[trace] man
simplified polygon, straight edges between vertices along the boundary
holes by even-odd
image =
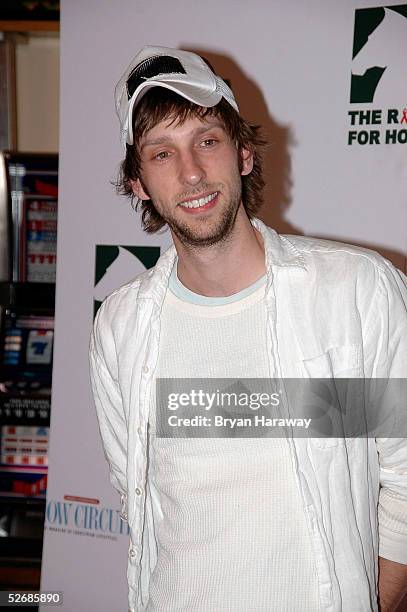
[[[377,610],[378,557],[380,553],[379,597],[382,610],[395,610],[407,589],[407,447],[403,439],[278,437],[274,438],[171,438],[159,436],[160,414],[155,405],[155,384],[158,379],[402,378],[406,376],[407,292],[400,275],[388,262],[368,250],[308,238],[279,236],[254,216],[261,203],[261,138],[256,128],[242,120],[231,89],[196,54],[172,49],[146,47],[134,58],[116,88],[116,105],[126,150],[119,184],[121,191],[135,199],[146,231],[151,233],[169,225],[174,243],[154,267],[108,297],[98,312],[91,341],[92,380],[101,434],[113,484],[121,494],[123,514],[130,524],[130,539],[128,572],[130,610],[240,610],[308,610],[353,611]]]

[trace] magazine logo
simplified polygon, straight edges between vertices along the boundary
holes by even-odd
[[[160,255],[160,247],[142,246],[102,245],[96,245],[95,268],[94,309],[94,316],[105,298],[116,289],[130,281],[139,274],[155,265]]]
[[[405,80],[405,56],[407,52],[407,4],[398,5],[358,9],[355,12],[351,77],[350,103],[364,105],[360,110],[353,106],[348,112],[348,145],[407,144],[407,88]]]
[[[129,529],[128,524],[123,521],[120,516],[120,510],[114,508],[104,507],[100,507],[99,502],[95,503],[82,503],[63,500],[54,500],[52,499],[47,501],[46,507],[45,524],[45,528],[51,531],[71,535],[86,536],[94,538],[116,540],[122,535],[129,536]]]

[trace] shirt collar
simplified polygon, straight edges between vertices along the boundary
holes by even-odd
[[[294,267],[307,269],[303,255],[298,250],[289,240],[286,236],[280,235],[274,230],[268,227],[259,218],[252,218],[251,223],[260,233],[263,239],[265,252],[265,260],[268,280],[266,284],[270,285],[273,277],[273,267]],[[168,285],[171,272],[176,259],[177,253],[174,245],[171,245],[160,257],[154,267],[143,274],[139,290],[138,297],[152,299],[160,306],[162,305]]]

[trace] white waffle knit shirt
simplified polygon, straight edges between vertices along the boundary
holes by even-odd
[[[284,438],[224,438],[172,439],[155,437],[155,410],[152,409],[150,428],[150,458],[149,479],[160,500],[160,507],[154,508],[157,535],[158,559],[151,578],[148,611],[176,612],[185,611],[213,612],[284,611],[318,612],[319,608],[314,555],[287,442]],[[269,378],[265,336],[266,314],[263,301],[264,287],[256,283],[252,291],[245,290],[225,304],[218,298],[198,300],[201,304],[189,303],[168,291],[163,307],[157,377]]]

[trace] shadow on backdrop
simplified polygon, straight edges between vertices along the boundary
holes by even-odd
[[[250,122],[261,126],[263,135],[268,143],[264,154],[263,169],[266,184],[264,196],[264,206],[259,212],[259,217],[267,224],[280,233],[297,234],[303,234],[301,229],[291,224],[285,217],[286,210],[290,207],[292,201],[291,194],[292,181],[291,174],[291,159],[290,150],[294,144],[290,127],[277,122],[270,113],[263,95],[256,83],[248,77],[232,59],[207,49],[200,49],[181,45],[181,47],[204,57],[214,66],[215,70],[223,79],[229,83],[236,97],[241,114]]]
[[[208,60],[215,70],[232,88],[237,100],[241,114],[252,123],[261,126],[263,135],[268,143],[264,154],[263,169],[266,185],[264,195],[264,205],[259,212],[259,216],[266,224],[283,234],[305,235],[304,231],[286,219],[286,212],[292,204],[292,179],[291,150],[297,143],[291,127],[278,122],[270,112],[262,92],[254,81],[240,69],[238,65],[229,57],[204,49],[181,44],[180,48],[194,52]],[[356,245],[376,251],[392,262],[396,267],[407,273],[407,258],[405,253],[390,249],[381,245],[369,243],[341,236],[313,234],[316,238],[331,240],[343,243]]]

